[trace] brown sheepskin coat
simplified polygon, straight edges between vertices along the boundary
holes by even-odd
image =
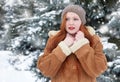
[[[41,73],[46,76],[51,78],[51,82],[96,82],[96,77],[97,77],[104,72],[107,68],[107,63],[105,55],[103,53],[103,47],[98,36],[94,34],[94,30],[88,27],[88,31],[92,34],[93,34],[94,45],[92,48],[89,44],[89,41],[85,38],[84,38],[73,44],[70,48],[66,46],[66,45],[62,40],[58,45],[51,53],[45,54],[44,54],[38,58],[37,66]],[[52,32],[48,34],[50,35],[54,36],[57,32]],[[44,52],[48,52],[45,48]],[[66,54],[71,54],[68,56],[66,56]],[[49,43],[49,40],[48,41]]]

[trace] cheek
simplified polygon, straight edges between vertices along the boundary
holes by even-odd
[[[81,23],[76,23],[76,29],[80,29]]]
[[[66,22],[66,26],[65,29],[68,30],[70,30],[68,28],[69,26]]]
[[[68,33],[69,31],[69,30],[67,26],[65,27],[67,28],[65,28]]]
[[[80,29],[80,24],[76,24],[76,29]]]
[[[68,23],[66,21],[66,27],[68,27]]]
[[[78,26],[76,29],[75,27],[75,32],[78,32],[80,28]]]
[[[75,24],[78,26],[82,25],[81,24],[81,21],[80,20],[79,22]]]

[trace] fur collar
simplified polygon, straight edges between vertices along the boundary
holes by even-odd
[[[91,35],[94,35],[95,33],[95,29],[94,31],[93,27],[89,26],[86,26],[87,29]],[[58,30],[59,31],[52,30],[50,32],[49,30],[48,36],[50,37],[55,35],[60,31]]]

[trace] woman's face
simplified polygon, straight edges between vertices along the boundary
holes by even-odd
[[[80,18],[76,13],[72,12],[68,12],[66,15],[66,31],[70,34],[74,34],[78,32],[80,28],[81,23],[81,19]]]

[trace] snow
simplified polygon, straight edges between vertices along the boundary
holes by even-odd
[[[115,62],[109,62],[107,63],[108,67],[112,67],[114,63]]]
[[[103,51],[105,49],[109,49],[107,48],[112,49],[118,49],[117,45],[113,43],[108,43],[108,41],[109,37],[101,37],[101,39],[103,46]]]
[[[19,71],[14,69],[12,65],[10,65],[10,63],[8,61],[9,58],[11,58],[12,52],[10,51],[0,51],[0,66],[1,64],[0,69],[0,82],[35,82],[35,81],[37,78],[29,71],[23,71],[25,70]],[[21,67],[23,66],[25,65],[21,65]],[[42,82],[44,81],[40,81],[38,82]]]
[[[99,31],[103,34],[107,33],[109,30],[108,26],[106,25],[101,25]]]
[[[20,72],[13,69],[13,68],[10,67],[5,69],[0,70],[1,76],[0,74],[0,78],[1,82],[33,82],[36,80],[31,76],[33,75],[29,72],[25,71],[20,71]]]
[[[69,0],[64,0],[64,3],[69,3],[71,1]]]
[[[7,4],[6,2],[6,7],[7,5],[12,6],[14,2],[14,0],[6,0]]]
[[[4,6],[10,6],[11,7],[16,3],[22,4],[24,3],[20,0],[7,0],[5,1],[6,5]]]
[[[53,14],[56,14],[56,11],[50,11],[52,12],[48,12],[40,16],[45,16],[49,17]]]

